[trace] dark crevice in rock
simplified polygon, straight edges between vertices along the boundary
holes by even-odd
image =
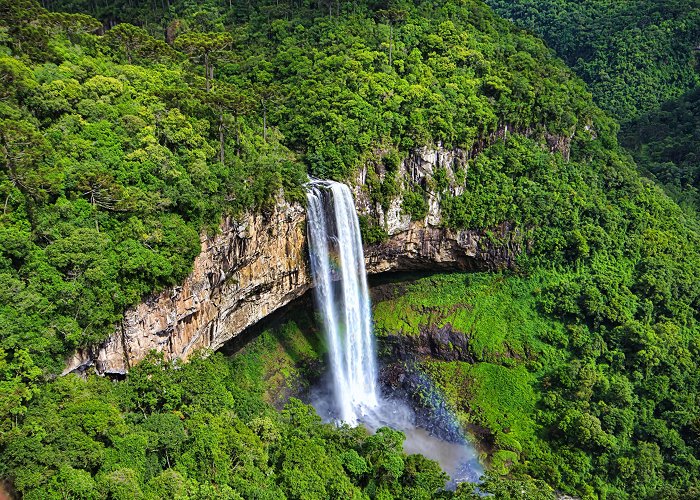
[[[454,330],[451,324],[448,323],[440,327],[433,325],[420,327],[418,335],[409,335],[391,334],[384,336],[380,339],[380,351],[383,356],[387,356],[392,359],[405,360],[411,360],[417,357],[427,357],[444,361],[463,361],[471,363],[475,361],[470,345],[468,334]]]

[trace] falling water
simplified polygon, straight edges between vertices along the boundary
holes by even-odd
[[[371,325],[371,313],[363,252],[358,220],[351,192],[347,186],[337,182],[314,180],[308,184],[308,227],[311,264],[317,302],[322,315],[325,333],[328,342],[336,405],[342,421],[355,425],[361,416],[377,407],[377,373]]]

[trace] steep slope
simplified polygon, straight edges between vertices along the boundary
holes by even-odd
[[[632,153],[639,166],[660,181],[677,201],[691,212],[700,213],[700,87],[677,99],[664,103],[661,109],[653,111],[628,124],[621,134],[621,141]]]
[[[222,215],[242,216],[246,210],[269,212],[283,187],[290,201],[298,200],[305,169],[316,175],[348,179],[363,172],[370,206],[411,211],[418,220],[429,189],[423,176],[419,192],[398,207],[398,166],[413,148],[437,145],[461,152],[460,176],[466,171],[466,162],[498,138],[518,130],[549,148],[567,151],[574,134],[593,137],[591,130],[606,126],[580,84],[537,40],[512,30],[480,4],[401,10],[401,23],[365,6],[355,16],[319,18],[314,10],[300,9],[293,19],[269,21],[252,14],[245,24],[218,14],[192,16],[192,22],[178,24],[176,50],[141,29],[124,25],[99,36],[100,24],[86,16],[48,13],[34,1],[1,3],[3,30],[3,231],[3,277],[10,292],[3,297],[3,346],[11,360],[15,350],[25,349],[37,365],[58,372],[62,355],[107,338],[124,311],[150,292],[175,285],[189,273],[203,232],[216,232]],[[454,228],[486,230],[507,221],[512,214],[491,214],[476,221],[459,220],[460,197],[454,199]],[[371,216],[366,229],[380,236],[385,231]],[[452,183],[437,170],[436,192]],[[220,30],[207,35],[193,30],[203,28]],[[221,31],[225,22],[233,34]]]
[[[696,0],[649,1],[637,0],[622,2],[610,2],[606,0],[583,2],[560,0],[535,1],[531,0],[488,0],[488,4],[499,14],[525,28],[541,35],[547,42],[589,85],[599,104],[623,123],[658,109],[664,103],[679,97],[699,84],[697,51],[700,46],[700,3]]]
[[[500,14],[525,28],[543,36],[547,42],[588,84],[597,102],[623,124],[622,133],[623,143],[630,149],[643,172],[661,183],[670,195],[695,216],[700,205],[696,172],[700,167],[700,161],[693,153],[692,134],[700,112],[695,98],[700,77],[700,4],[697,0],[659,1],[636,0],[627,2],[550,0],[544,1],[519,0],[513,1],[489,0],[489,4]]]
[[[384,376],[392,384],[406,388],[421,406],[442,409],[445,401],[465,428],[472,428],[480,444],[487,450],[491,470],[518,478],[531,476],[542,479],[559,490],[583,496],[626,498],[692,498],[697,495],[698,467],[695,424],[676,413],[695,410],[695,405],[681,402],[688,394],[697,394],[698,386],[693,365],[687,365],[697,348],[681,339],[668,321],[649,326],[637,321],[618,328],[586,321],[585,302],[571,293],[576,281],[586,276],[540,270],[526,277],[500,274],[466,274],[434,275],[409,284],[386,285],[374,307],[377,335],[388,364]],[[550,314],[554,302],[567,303],[570,314]],[[630,476],[631,471],[645,470],[643,475]]]
[[[201,349],[216,350],[247,328],[306,292],[312,286],[306,239],[306,215],[304,207],[281,200],[272,210],[264,215],[252,212],[236,220],[226,219],[215,237],[203,236],[202,250],[195,260],[192,273],[180,284],[153,295],[136,307],[128,310],[112,335],[104,341],[78,350],[67,362],[63,373],[94,367],[99,374],[125,374],[129,368],[146,357],[151,350],[162,352],[167,360],[184,360]],[[493,232],[447,228],[438,203],[439,193],[428,194],[436,200],[421,220],[414,220],[400,209],[409,190],[393,199],[387,211],[379,204],[372,204],[364,185],[355,185],[357,211],[381,224],[386,238],[366,247],[367,273],[425,270],[495,270],[512,268],[526,243],[521,232],[507,223],[496,229],[496,240]],[[443,150],[437,151],[421,150],[400,165],[397,177],[401,185],[411,186],[413,182],[432,183],[434,174],[441,168],[453,175],[452,167],[444,167],[446,158],[454,159],[454,154]]]

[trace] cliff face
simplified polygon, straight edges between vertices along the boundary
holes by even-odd
[[[230,220],[223,221],[220,233],[213,238],[202,237],[202,252],[195,260],[193,270],[181,286],[171,288],[149,298],[136,307],[126,312],[114,334],[101,345],[77,352],[68,361],[64,373],[83,369],[93,364],[98,373],[123,374],[135,363],[141,360],[152,350],[162,351],[167,359],[186,359],[199,348],[218,349],[223,343],[308,290],[312,286],[305,244],[305,210],[302,206],[280,203],[271,214],[247,215],[241,223]]]
[[[193,270],[183,284],[150,297],[138,306],[128,311],[112,336],[99,346],[79,351],[68,360],[64,373],[83,370],[93,365],[99,374],[123,374],[152,350],[163,352],[167,359],[186,359],[199,348],[215,350],[247,328],[306,292],[312,285],[306,245],[306,220],[304,207],[280,202],[270,214],[248,214],[241,223],[225,219],[217,236],[202,238],[202,251],[195,261]],[[441,227],[440,200],[428,190],[428,213],[422,221],[414,221],[401,212],[402,194],[397,195],[386,208],[372,201],[371,190],[366,186],[367,170],[356,178],[354,192],[358,212],[375,220],[384,227],[390,237],[385,242],[364,248],[368,273],[410,270],[491,270],[513,266],[515,257],[521,250],[520,236],[508,224],[495,229],[489,238],[476,231],[454,231]],[[465,165],[465,155],[459,151],[427,150],[418,151],[400,165],[397,176],[402,192],[418,185],[425,187],[438,167],[445,168],[452,182],[455,169]],[[460,188],[455,182],[450,188],[457,194]]]
[[[358,213],[375,220],[386,230],[389,236],[386,242],[365,247],[365,255],[369,273],[416,270],[462,270],[466,271],[493,270],[514,266],[514,258],[522,251],[521,234],[507,223],[492,229],[489,239],[481,231],[463,230],[454,230],[444,227],[440,204],[440,196],[430,189],[438,169],[442,169],[447,179],[448,189],[452,195],[461,195],[465,190],[457,179],[459,170],[465,171],[467,167],[467,152],[460,150],[430,149],[424,148],[417,150],[401,164],[395,174],[399,185],[398,194],[390,200],[385,208],[380,202],[372,202],[372,194],[367,183],[369,165],[356,177],[354,192]],[[402,211],[403,194],[415,189],[425,192],[427,199],[427,214],[422,220],[416,221]],[[379,166],[375,166],[375,172],[380,181],[388,174]]]

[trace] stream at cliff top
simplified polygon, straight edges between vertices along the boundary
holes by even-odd
[[[329,373],[309,392],[309,401],[325,421],[343,422],[352,425],[362,424],[372,432],[384,426],[402,431],[406,436],[403,449],[408,453],[419,453],[438,462],[451,479],[450,488],[458,482],[477,481],[482,471],[474,450],[460,432],[451,434],[451,440],[442,439],[422,425],[406,398],[381,395],[378,386],[377,365],[369,295],[358,219],[351,192],[346,185],[331,181],[313,180],[307,184],[307,217],[309,250],[316,302],[329,351]],[[457,425],[443,414],[441,423],[434,414],[430,427],[435,430],[442,422],[453,428]]]

